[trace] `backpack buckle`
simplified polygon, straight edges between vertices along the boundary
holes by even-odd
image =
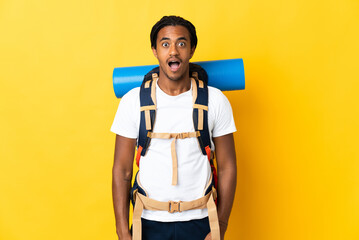
[[[180,209],[180,205],[181,201],[177,202],[173,201],[169,201],[169,208],[168,212],[171,213],[177,212],[181,212]]]
[[[178,136],[179,137],[177,138],[184,139],[189,137],[189,133],[187,132],[182,132],[184,133],[179,133]]]

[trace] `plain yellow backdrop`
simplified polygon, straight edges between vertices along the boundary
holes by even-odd
[[[311,0],[193,1],[117,1],[113,0],[93,1],[49,1],[1,0],[0,5],[0,240],[49,240],[116,239],[111,194],[111,173],[115,135],[109,131],[119,102],[112,89],[112,72],[114,67],[157,64],[150,49],[149,33],[152,25],[164,15],[175,14],[189,19],[197,28],[199,42],[193,61],[199,61],[236,58],[244,59],[246,77],[246,91],[225,92],[232,105],[238,131],[235,136],[238,165],[238,187],[226,239],[262,240],[359,240],[359,110],[358,106],[359,4],[357,0],[315,1]]]

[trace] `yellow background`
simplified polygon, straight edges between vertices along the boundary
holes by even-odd
[[[119,102],[112,89],[112,72],[114,67],[152,64],[157,64],[150,49],[149,34],[152,25],[164,15],[175,14],[189,19],[197,27],[199,44],[193,60],[198,61],[237,58],[244,58],[246,78],[246,91],[225,92],[232,105],[238,131],[235,136],[238,165],[238,187],[226,239],[261,240],[359,240],[359,110],[358,106],[359,4],[358,0],[315,1],[311,0],[193,1],[118,1],[113,0],[93,1],[0,0],[0,236],[0,240],[116,239],[111,194],[111,173],[115,135],[109,131]]]

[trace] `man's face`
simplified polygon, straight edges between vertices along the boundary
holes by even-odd
[[[176,26],[167,26],[163,28],[158,32],[156,41],[157,45],[157,49],[152,48],[154,55],[158,59],[160,68],[160,73],[162,73],[169,79],[173,81],[177,81],[182,79],[186,77],[186,73],[188,76],[189,65],[189,61],[193,55],[196,47],[191,48],[190,35],[187,29],[180,25]]]

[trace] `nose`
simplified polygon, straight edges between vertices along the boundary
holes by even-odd
[[[169,51],[170,56],[177,56],[178,54],[178,52],[176,44],[172,44],[170,48],[170,53]]]

